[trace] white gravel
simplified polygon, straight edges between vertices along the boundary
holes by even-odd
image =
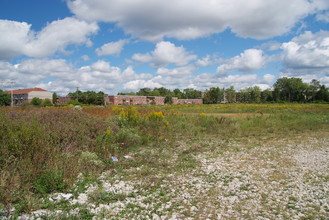
[[[132,178],[140,168],[131,168],[125,175],[131,175],[132,181],[125,180],[128,176],[104,174],[100,177],[102,188],[105,192],[123,194],[127,196],[125,200],[102,204],[93,204],[87,199],[89,195],[97,190],[97,186],[90,186],[85,193],[81,193],[77,199],[70,199],[71,204],[79,204],[87,208],[92,213],[96,215],[94,219],[104,216],[108,219],[252,219],[300,219],[304,218],[321,219],[329,219],[329,138],[311,138],[303,143],[292,143],[286,140],[277,141],[272,145],[263,145],[247,147],[240,143],[228,143],[237,150],[228,150],[223,153],[207,152],[195,154],[194,158],[197,162],[197,168],[183,171],[175,171],[170,174],[161,171],[152,178],[159,181],[152,181],[148,178],[144,179]],[[40,210],[32,213],[32,215],[51,214],[46,210]],[[72,210],[71,214],[77,213],[77,210]],[[217,142],[208,142],[215,145]],[[176,154],[173,158],[178,158]]]

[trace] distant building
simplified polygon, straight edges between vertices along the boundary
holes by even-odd
[[[203,99],[178,99],[177,97],[173,97],[172,100],[174,105],[183,104],[203,104]]]
[[[113,96],[109,96],[105,97],[105,104],[124,105],[146,105],[151,104],[160,105],[164,105],[165,103],[165,97],[153,96],[134,96],[120,95],[117,95]]]
[[[67,97],[57,97],[56,102],[57,105],[63,105],[67,104],[70,100],[73,100],[73,98],[69,96],[65,96]]]
[[[148,105],[152,104],[157,105],[164,105],[165,103],[165,97],[155,96],[139,96],[119,95],[113,95],[111,96],[105,96],[104,101],[105,105],[111,104],[116,105]],[[203,104],[203,100],[201,99],[178,99],[177,97],[173,97],[172,99],[174,105],[181,104]]]
[[[9,91],[5,91],[5,93],[12,94],[13,94],[13,99],[14,105],[19,105],[24,102],[29,102],[34,98],[38,98],[43,100],[48,99],[51,101],[52,101],[52,99],[53,93],[49,92],[46,90],[39,88],[32,88],[30,89],[21,89]]]

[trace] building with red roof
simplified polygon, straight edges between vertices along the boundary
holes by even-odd
[[[6,91],[4,93],[13,94],[13,99],[14,105],[18,105],[22,103],[27,101],[28,102],[32,100],[34,98],[38,98],[43,100],[48,99],[51,101],[52,101],[52,95],[54,94],[46,90],[39,88],[32,88],[28,89],[22,89]]]

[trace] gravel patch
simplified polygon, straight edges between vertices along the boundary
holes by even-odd
[[[247,147],[241,143],[226,143],[233,149],[221,152],[207,151],[197,153],[190,155],[197,163],[196,168],[188,168],[171,172],[154,171],[153,175],[142,178],[133,177],[141,168],[130,168],[127,173],[113,175],[104,173],[100,178],[100,184],[91,186],[76,198],[69,198],[70,204],[74,205],[78,204],[85,208],[95,215],[94,219],[104,218],[109,219],[221,219],[329,219],[329,138],[311,138],[304,142],[297,144],[286,143],[282,140],[270,145],[263,145]],[[107,193],[120,199],[107,200],[103,203],[93,202],[89,198],[96,193]],[[45,215],[61,215],[60,210],[50,212],[46,210],[39,210],[31,214],[35,216]],[[70,210],[71,215],[78,214],[78,209]],[[178,154],[172,157],[176,163],[179,158]],[[210,141],[213,150],[217,141]],[[181,143],[184,149],[188,148],[185,143]],[[29,216],[22,216],[21,219],[28,219]],[[132,180],[127,180],[129,175]]]

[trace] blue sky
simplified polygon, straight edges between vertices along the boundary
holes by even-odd
[[[38,0],[1,0],[0,6],[0,88],[6,90],[11,86],[6,82],[11,80],[15,81],[14,88],[23,88],[40,87],[62,95],[73,91],[78,87],[83,91],[92,90],[105,92],[109,94],[126,91],[136,91],[141,88],[165,87],[171,89],[193,88],[203,90],[212,87],[227,87],[234,86],[237,90],[251,86],[258,86],[264,89],[271,87],[279,77],[300,77],[306,82],[316,79],[329,87],[329,0],[269,0],[265,1],[253,0],[184,0],[174,1],[152,0],[54,0],[50,1]]]

